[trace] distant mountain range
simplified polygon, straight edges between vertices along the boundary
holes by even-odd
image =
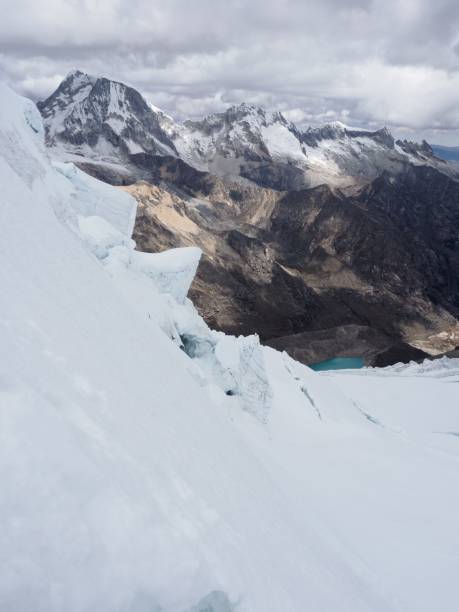
[[[83,158],[100,163],[120,165],[135,175],[139,165],[144,173],[145,156],[171,156],[182,160],[195,169],[225,178],[243,178],[262,186],[282,190],[299,189],[325,183],[341,187],[362,184],[386,171],[394,173],[401,172],[406,165],[429,165],[444,171],[448,170],[443,161],[439,160],[425,141],[420,145],[405,141],[395,140],[386,128],[372,132],[352,129],[338,122],[304,130],[298,128],[281,114],[244,103],[198,121],[177,122],[157,108],[149,105],[136,90],[123,84],[75,71],[68,76],[48,99],[38,104],[45,121],[48,144],[57,156]]]
[[[157,250],[196,243],[205,253],[190,295],[210,325],[234,333],[259,333],[262,339],[308,363],[338,355],[362,355],[368,363],[383,363],[388,350],[402,359],[419,356],[418,350],[443,351],[459,345],[459,186],[456,168],[442,158],[440,148],[394,139],[386,128],[372,132],[353,129],[338,123],[301,130],[281,114],[244,103],[203,119],[179,123],[146,101],[138,91],[123,84],[75,71],[69,74],[53,94],[38,105],[43,118],[51,157],[73,162],[92,175],[130,191],[139,201],[135,238],[141,250]]]
[[[431,147],[435,155],[440,158],[447,161],[455,161],[459,162],[459,146],[455,147],[439,145],[432,145]]]

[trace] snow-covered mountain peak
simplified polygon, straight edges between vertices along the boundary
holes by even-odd
[[[116,161],[135,153],[149,153],[165,155],[175,155],[175,146],[161,127],[157,114],[138,91],[124,84],[101,77],[95,77],[76,70],[71,72],[52,95],[47,99],[37,104],[44,119],[48,144],[67,153],[109,161]]]
[[[48,145],[55,149],[54,155],[64,159],[80,160],[85,158],[100,163],[118,164],[118,171],[139,175],[136,164],[145,166],[144,154],[179,157],[194,168],[234,180],[247,180],[280,190],[292,190],[325,183],[342,187],[360,185],[385,172],[398,173],[408,164],[434,166],[443,171],[452,173],[445,164],[434,158],[429,146],[397,141],[386,127],[373,131],[350,127],[338,121],[301,130],[280,112],[244,102],[198,120],[187,120],[181,124],[142,97],[138,91],[122,83],[89,75],[77,70],[71,72],[52,95],[38,106],[44,118]]]
[[[294,126],[278,111],[268,109],[248,103],[242,101],[242,103],[228,107],[225,111],[208,115],[202,119],[185,121],[184,125],[194,130],[217,129],[229,129],[234,128],[239,124],[245,124],[251,130],[258,130],[269,125],[276,123],[283,125],[293,130]]]
[[[245,119],[254,124],[265,125],[271,124],[277,122],[287,125],[289,123],[282,114],[278,111],[266,109],[265,107],[253,105],[253,104],[243,102],[241,104],[229,107],[225,112],[225,114],[229,122],[239,121]]]
[[[45,120],[49,117],[56,116],[60,112],[66,112],[68,108],[85,99],[89,94],[97,79],[97,78],[77,70],[72,70],[60,84],[56,91],[44,102],[39,102],[38,107]]]
[[[393,149],[395,141],[389,129],[386,127],[373,131],[357,128],[350,127],[339,121],[335,121],[316,127],[309,127],[303,131],[301,135],[303,140],[308,144],[312,146],[318,146],[321,141],[328,140],[334,140],[349,141],[361,138],[367,138],[372,140],[387,148]]]
[[[246,162],[270,162],[274,159],[287,163],[292,160],[302,163],[304,159],[296,128],[279,111],[273,111],[246,103],[227,108],[224,112],[211,114],[201,120],[185,121],[175,141],[180,156],[193,166],[221,175],[239,175],[239,160]]]
[[[66,84],[70,90],[70,91],[75,92],[83,86],[88,85],[92,85],[97,81],[97,77],[87,74],[77,69],[69,72],[63,82],[64,87]]]

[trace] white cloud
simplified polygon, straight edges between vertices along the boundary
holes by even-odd
[[[229,104],[245,101],[274,107],[284,111],[289,118],[304,124],[338,119],[351,124],[369,126],[386,124],[403,133],[438,135],[441,140],[459,142],[456,131],[459,127],[459,13],[456,0],[323,0],[253,0],[246,2],[239,0],[98,0],[34,0],[0,1],[2,16],[0,23],[0,74],[22,93],[38,98],[46,96],[70,69],[77,68],[127,82],[138,88],[155,104],[178,116],[197,115],[224,109]]]

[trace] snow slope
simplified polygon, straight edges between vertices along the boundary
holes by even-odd
[[[435,447],[414,431],[419,417],[427,430],[459,431],[456,387],[442,377],[424,378],[420,392],[409,376],[379,376],[378,399],[368,385],[372,376],[322,377],[275,350],[261,347],[256,337],[234,338],[209,330],[185,296],[200,257],[194,247],[160,254],[137,253],[130,237],[136,204],[131,197],[81,173],[70,164],[51,164],[46,155],[40,118],[32,103],[0,88],[0,172],[2,191],[0,206],[0,464],[0,609],[18,612],[158,612],[305,612],[455,611],[455,577],[459,569],[457,452],[451,449],[454,436],[439,437]],[[438,421],[438,404],[448,413]],[[398,430],[402,416],[410,425]]]

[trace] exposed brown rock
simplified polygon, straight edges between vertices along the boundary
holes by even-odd
[[[428,337],[447,336],[456,325],[459,312],[459,268],[457,232],[459,225],[459,184],[433,170],[422,168],[394,183],[390,177],[382,177],[351,197],[326,186],[286,193],[250,186],[232,185],[208,175],[195,182],[189,178],[186,193],[171,190],[164,182],[161,186],[142,182],[125,188],[139,200],[135,237],[140,249],[154,251],[176,246],[199,245],[204,253],[190,296],[209,325],[230,333],[258,333],[263,341],[285,350],[306,363],[340,355],[361,355],[371,364],[377,354],[395,345],[400,348],[398,354],[409,353],[403,343],[413,341],[422,351],[439,352]],[[452,336],[450,344],[443,342],[442,350],[453,349],[458,341]],[[171,177],[162,169],[162,179]]]

